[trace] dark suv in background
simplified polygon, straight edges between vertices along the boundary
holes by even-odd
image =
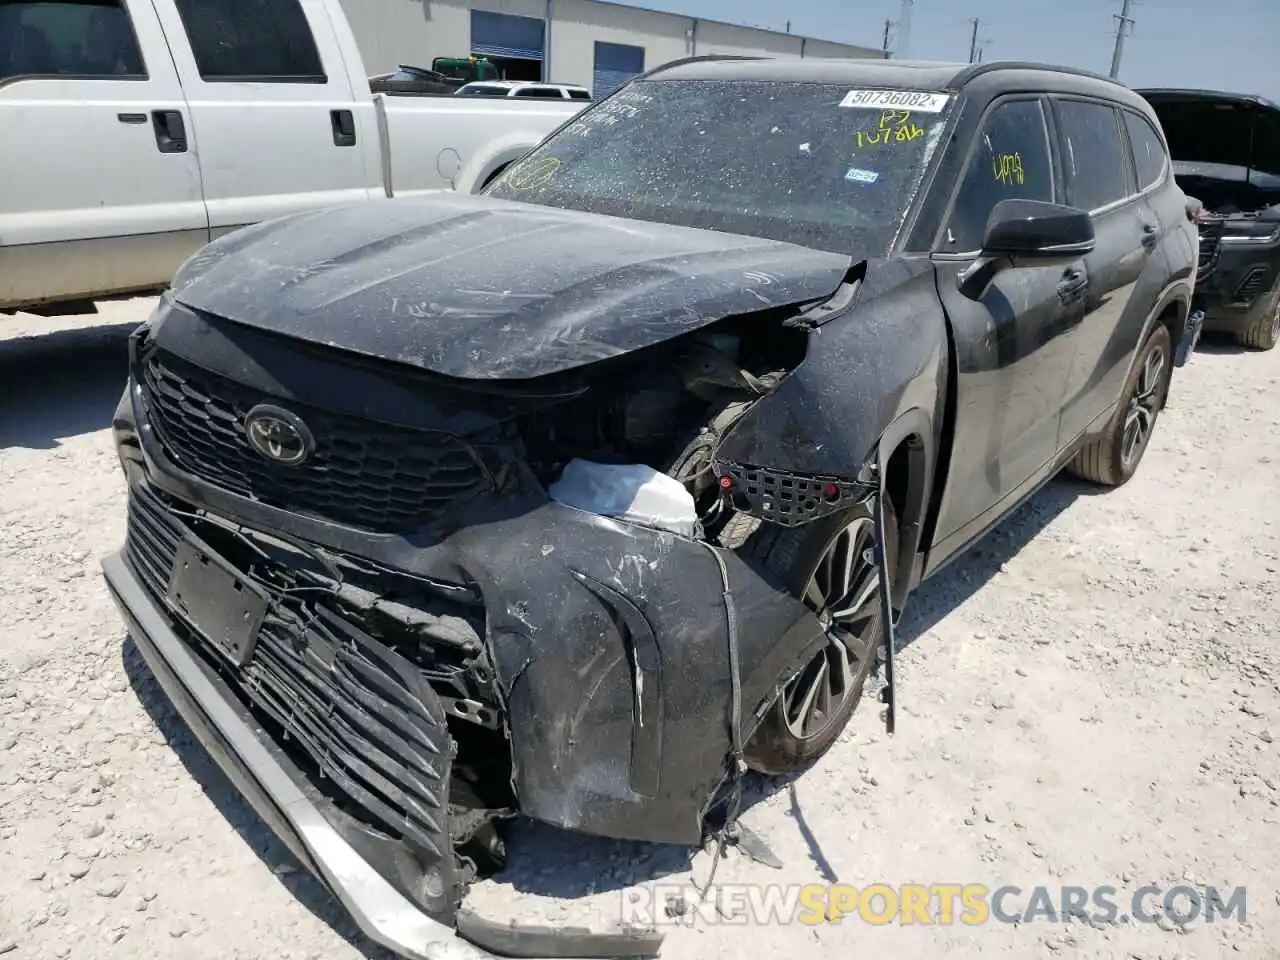
[[[1197,284],[1197,300],[1207,312],[1204,330],[1230,332],[1242,346],[1268,351],[1280,341],[1280,106],[1259,96],[1186,89],[1144,89],[1137,91],[1155,108],[1172,152],[1176,179],[1185,192],[1204,204],[1200,216],[1205,268]]]

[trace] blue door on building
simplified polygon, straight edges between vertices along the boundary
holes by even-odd
[[[500,63],[504,61],[521,61],[538,63],[536,73],[532,76],[510,77],[514,79],[538,79],[541,75],[541,64],[544,58],[545,40],[545,24],[541,19],[475,10],[471,10],[471,54],[487,57]]]
[[[597,100],[602,99],[634,77],[644,72],[645,51],[643,47],[596,41],[594,50],[593,97]]]

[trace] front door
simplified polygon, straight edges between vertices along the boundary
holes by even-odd
[[[962,543],[986,527],[1000,512],[996,507],[1013,500],[1038,479],[1057,452],[1061,395],[1066,381],[1068,331],[1082,317],[1086,280],[1083,260],[1068,265],[1004,267],[977,298],[960,291],[958,277],[979,259],[985,228],[993,207],[1004,199],[1030,199],[1061,203],[1043,101],[1037,97],[999,101],[987,115],[955,199],[942,240],[935,254],[941,301],[954,331],[957,348],[957,417],[948,482],[941,507],[936,539]]]
[[[274,217],[369,198],[381,182],[374,120],[367,85],[358,103],[335,31],[322,0],[168,0],[156,4],[184,83],[201,149],[203,185],[213,234]]]
[[[70,298],[167,282],[183,260],[209,239],[196,150],[182,89],[150,0],[101,0],[92,4],[69,0],[43,0],[39,3],[0,3],[0,246],[0,304],[22,302],[54,293]]]

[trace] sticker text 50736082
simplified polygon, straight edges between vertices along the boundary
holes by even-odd
[[[942,112],[950,98],[949,94],[921,91],[877,89],[879,90],[850,90],[838,105],[845,108],[888,109],[893,108],[918,112],[936,114]]]

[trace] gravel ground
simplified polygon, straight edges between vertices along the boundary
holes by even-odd
[[[753,784],[744,822],[784,860],[779,872],[730,852],[718,868],[718,883],[942,882],[1118,888],[1120,902],[1145,882],[1247,888],[1247,922],[1083,925],[1037,921],[1015,925],[873,926],[855,919],[819,927],[704,924],[670,930],[663,960],[874,952],[893,959],[959,955],[1134,957],[1280,957],[1280,664],[1280,442],[1280,357],[1209,347],[1182,370],[1140,475],[1126,488],[1101,495],[1079,485],[1056,481],[972,553],[917,594],[900,633],[911,643],[900,657],[903,703],[897,736],[885,738],[869,705],[826,759],[793,783]],[[317,884],[297,870],[168,708],[123,630],[99,575],[98,560],[123,537],[124,488],[111,447],[109,417],[122,385],[126,335],[151,302],[134,300],[88,318],[0,318],[0,870],[0,956],[19,958],[380,958]],[[599,925],[619,917],[624,887],[641,882],[679,883],[707,877],[709,854],[584,841],[530,826],[516,833],[508,873],[473,890],[472,903],[490,913]]]

